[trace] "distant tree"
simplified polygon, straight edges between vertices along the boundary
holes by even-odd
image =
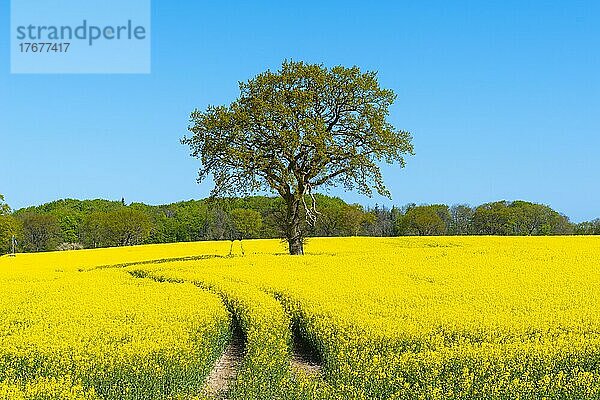
[[[259,212],[249,209],[236,208],[230,212],[236,230],[240,235],[240,239],[255,238],[259,236],[263,223],[261,214]]]
[[[22,225],[21,221],[12,215],[8,214],[4,215],[0,215],[0,255],[10,253],[12,250],[12,239],[14,235],[19,243],[23,242],[22,241]]]
[[[105,212],[95,211],[86,216],[81,228],[81,240],[85,247],[91,248],[95,248],[104,246],[106,242],[105,237],[107,233],[104,226],[105,222]]]
[[[600,235],[600,218],[592,220],[579,223],[574,226],[574,233],[578,235]]]
[[[551,233],[552,214],[556,213],[548,207],[522,201],[514,201],[508,205],[508,209],[509,217],[508,222],[511,230],[510,234],[519,235],[534,235],[547,234]]]
[[[311,236],[355,236],[360,234],[365,224],[369,220],[367,217],[363,207],[357,204],[348,204],[338,197],[331,197],[320,194],[315,195],[316,201],[319,205],[319,217],[313,227],[309,227],[308,231]]]
[[[51,211],[51,215],[54,215],[57,219],[60,229],[60,241],[64,243],[76,243],[80,241],[80,226],[82,221],[81,212],[73,212],[73,210],[65,209],[59,209],[52,212]]]
[[[176,241],[194,241],[205,240],[208,238],[209,220],[209,208],[205,201],[190,200],[190,201],[176,203],[171,206],[169,213],[172,219],[171,228],[174,230]]]
[[[54,250],[60,241],[60,227],[57,218],[52,215],[48,214],[27,213],[21,217],[23,230],[23,241],[22,246],[26,251],[37,252]]]
[[[5,201],[4,195],[0,194],[0,215],[6,215],[10,214],[11,210],[11,209]]]
[[[16,211],[15,215],[20,218],[26,214],[34,213],[54,216],[58,223],[60,230],[58,242],[65,243],[84,243],[86,239],[82,236],[86,233],[84,224],[90,214],[115,210],[121,206],[120,202],[103,200],[99,199],[91,200],[62,199],[34,207],[30,207]]]
[[[150,234],[151,228],[151,223],[149,218],[144,212],[128,207],[122,207],[122,208],[109,212],[105,214],[105,227],[109,244],[113,246],[126,246],[143,244]]]
[[[12,234],[17,237],[20,251],[39,251],[46,250],[79,248],[79,243],[89,248],[148,243],[163,243],[200,240],[235,239],[241,237],[264,238],[285,237],[286,203],[281,197],[251,196],[253,197],[193,200],[158,206],[152,206],[139,203],[123,206],[120,201],[66,199],[22,209],[0,216],[0,254],[9,252]],[[312,227],[302,218],[302,228],[308,236],[332,236],[371,235],[376,236],[434,234],[552,235],[579,234],[600,235],[600,219],[574,224],[565,216],[544,205],[521,201],[503,201],[484,204],[473,209],[465,205],[456,205],[449,208],[444,205],[419,206],[411,203],[401,208],[377,207],[365,210],[361,205],[345,203],[342,199],[321,194],[314,194],[321,215]],[[308,194],[305,201],[311,202]],[[23,226],[26,221],[27,231]]]
[[[368,211],[372,216],[365,225],[365,233],[369,236],[386,237],[393,236],[396,232],[394,217],[392,214],[392,210],[384,206],[380,206],[376,204],[374,208]]]
[[[476,234],[489,235],[508,235],[510,232],[510,224],[509,226],[510,213],[508,207],[509,202],[505,201],[499,201],[497,202],[482,204],[475,209],[473,216],[473,226]]]
[[[512,202],[509,207],[511,216],[509,222],[512,228],[512,234],[519,235],[550,235],[571,233],[568,228],[570,225],[567,218],[549,207],[545,205],[518,200]]]
[[[0,255],[8,253],[11,251],[12,243],[12,236],[18,234],[20,222],[10,215],[11,209],[5,201],[4,195],[0,194]]]
[[[269,205],[267,209],[262,213],[264,222],[263,233],[266,237],[275,238],[286,238],[286,231],[287,227],[286,220],[287,207],[284,201],[280,196],[272,199],[273,200]],[[307,229],[303,220],[301,220],[303,232]]]
[[[152,226],[149,216],[144,212],[128,206],[109,211],[91,213],[85,221],[83,230],[84,243],[90,247],[103,247],[126,246],[142,244],[149,238]]]
[[[232,240],[237,239],[239,235],[236,229],[234,222],[229,214],[224,209],[221,205],[210,205],[207,220],[207,231],[206,235],[208,240]]]
[[[389,196],[378,163],[382,161],[404,165],[404,155],[413,153],[410,133],[395,128],[387,121],[388,111],[395,98],[393,91],[380,88],[375,72],[362,73],[357,67],[348,68],[340,66],[328,69],[323,66],[298,62],[284,62],[280,70],[276,72],[267,71],[240,85],[241,96],[228,106],[210,106],[204,112],[196,110],[191,114],[191,137],[182,139],[182,143],[190,146],[192,156],[200,159],[199,182],[212,173],[215,184],[212,195],[237,195],[266,190],[276,192],[285,202],[284,228],[290,254],[303,254],[302,216],[313,224],[318,214],[312,193],[318,188],[339,185],[349,190],[355,189],[369,196],[374,191]]]
[[[450,219],[450,215],[447,205],[435,205],[423,205],[410,207],[402,218],[402,228],[406,234],[414,234],[423,236],[438,235],[446,234],[447,224]]]
[[[476,233],[492,235],[549,235],[568,234],[572,232],[571,225],[566,217],[545,205],[522,201],[517,200],[512,202],[502,201],[484,204],[476,208],[473,217],[473,222]]]
[[[569,218],[565,215],[559,213],[554,219],[553,223],[551,223],[552,230],[550,234],[555,235],[570,235],[574,234],[574,224],[570,222]],[[600,234],[600,231],[597,233]]]
[[[44,214],[48,214],[54,216],[56,219],[60,228],[60,241],[66,243],[75,243],[79,241],[80,227],[83,217],[83,201],[71,199],[65,199],[54,201],[31,209],[28,211]]]
[[[167,208],[166,210],[162,210],[154,216],[153,224],[156,228],[151,231],[150,242],[153,243],[173,243],[179,241],[178,238],[179,228],[177,219],[170,212]],[[188,240],[179,240],[182,241],[190,241]]]
[[[342,234],[345,236],[356,236],[360,235],[365,225],[373,223],[374,219],[370,217],[370,213],[365,213],[363,207],[357,204],[351,204],[349,205],[345,205],[342,209]]]
[[[591,234],[596,235],[600,235],[600,219],[596,219],[592,221],[591,220],[591,224],[593,228],[593,229],[591,232]]]
[[[417,206],[415,203],[408,203],[400,208],[400,213],[396,218],[394,223],[395,223],[394,229],[395,235],[400,236],[411,235],[411,228],[409,222],[409,220],[405,217],[409,210]]]
[[[319,217],[314,226],[310,227],[309,229],[311,236],[336,236],[341,234],[343,221],[343,207],[345,204],[342,200],[336,197],[329,197],[317,194],[315,196],[319,206]]]
[[[448,206],[444,204],[434,204],[430,206],[436,211],[436,212],[444,224],[444,228],[442,233],[439,233],[444,235],[448,233],[448,228],[450,227],[452,218],[450,212],[450,210]]]
[[[452,235],[470,235],[474,233],[473,224],[473,220],[474,210],[470,206],[463,204],[453,205],[450,209],[450,213],[451,217],[450,224],[448,228],[448,233]]]
[[[401,233],[398,228],[399,228],[399,221],[403,216],[402,209],[395,206],[393,206],[390,211],[390,215],[392,226],[392,236],[399,236],[402,234]]]

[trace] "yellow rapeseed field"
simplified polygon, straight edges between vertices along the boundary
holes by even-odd
[[[0,399],[125,399],[164,398],[176,394],[196,393],[229,338],[230,317],[219,297],[189,284],[173,284],[137,279],[119,269],[94,269],[94,265],[100,265],[107,261],[128,261],[155,257],[165,251],[154,252],[157,247],[150,246],[146,248],[117,249],[41,254],[20,254],[14,257],[0,257]]]
[[[600,237],[466,237],[404,238],[330,238],[308,239],[305,256],[288,256],[279,240],[244,241],[243,256],[238,242],[229,256],[230,242],[210,242],[0,257],[0,398],[44,398],[35,393],[51,393],[52,398],[155,398],[199,394],[203,380],[231,333],[230,322],[241,325],[246,343],[243,362],[229,397],[234,398],[484,399],[577,399],[600,398]],[[319,354],[323,372],[315,376],[289,368],[293,335],[304,337]]]

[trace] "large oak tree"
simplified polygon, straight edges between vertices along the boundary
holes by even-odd
[[[284,62],[278,72],[267,71],[239,84],[241,96],[228,106],[210,106],[204,111],[194,110],[191,115],[190,137],[184,137],[181,142],[190,146],[192,156],[201,160],[198,182],[212,174],[215,184],[212,196],[241,195],[263,190],[275,192],[284,199],[286,207],[284,228],[290,254],[303,254],[302,218],[313,224],[318,214],[313,194],[314,189],[337,185],[370,196],[374,190],[379,194],[389,196],[378,163],[383,162],[404,165],[404,155],[413,153],[410,133],[396,128],[387,120],[389,109],[396,97],[392,90],[380,88],[375,72],[361,72],[359,68],[338,66],[328,69],[322,65],[299,62]]]

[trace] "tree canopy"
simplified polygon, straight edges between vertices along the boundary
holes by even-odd
[[[5,215],[9,214],[11,210],[7,203],[5,201],[4,195],[0,194],[0,215]]]
[[[155,206],[137,203],[124,206],[121,201],[66,199],[18,210],[6,215],[0,215],[0,255],[11,252],[11,239],[14,234],[18,242],[17,251],[42,251],[129,245],[134,244],[165,243],[206,240],[269,238],[279,237],[281,216],[285,216],[285,203],[281,197],[253,196],[242,198],[233,198],[193,200]],[[600,219],[573,224],[563,215],[544,205],[522,201],[501,201],[474,207],[464,204],[449,207],[443,204],[427,205],[408,204],[402,207],[365,207],[358,204],[349,204],[339,198],[316,193],[315,197],[319,207],[320,217],[314,226],[303,226],[307,237],[332,236],[470,235],[477,234],[518,235],[560,235],[567,234],[600,235]]]
[[[379,162],[405,164],[404,155],[413,154],[410,132],[394,128],[387,120],[389,109],[396,97],[392,90],[380,88],[375,72],[361,72],[359,68],[338,66],[328,69],[322,65],[285,61],[278,72],[267,71],[239,85],[240,97],[227,106],[210,106],[204,111],[194,110],[191,115],[190,137],[183,137],[182,143],[189,145],[192,156],[200,160],[199,183],[212,174],[215,185],[212,191],[213,195],[241,195],[263,190],[276,193],[286,202],[284,232],[291,254],[303,254],[301,218],[302,214],[312,226],[318,214],[313,189],[338,186],[370,196],[373,191],[389,197],[379,166]]]
[[[479,206],[474,210],[472,219],[474,231],[479,234],[492,235],[532,235],[565,234],[571,233],[572,228],[567,218],[545,205],[537,204],[529,202],[517,200],[512,202],[506,201],[501,201],[483,204]]]

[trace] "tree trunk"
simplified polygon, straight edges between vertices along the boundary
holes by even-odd
[[[299,237],[295,237],[291,238],[287,238],[288,242],[289,250],[290,255],[302,255],[304,254],[303,247],[303,238]]]
[[[286,239],[288,243],[289,251],[290,255],[304,255],[303,246],[303,233],[300,224],[300,200],[291,195],[285,198],[287,207],[286,214],[286,222],[285,227]]]

